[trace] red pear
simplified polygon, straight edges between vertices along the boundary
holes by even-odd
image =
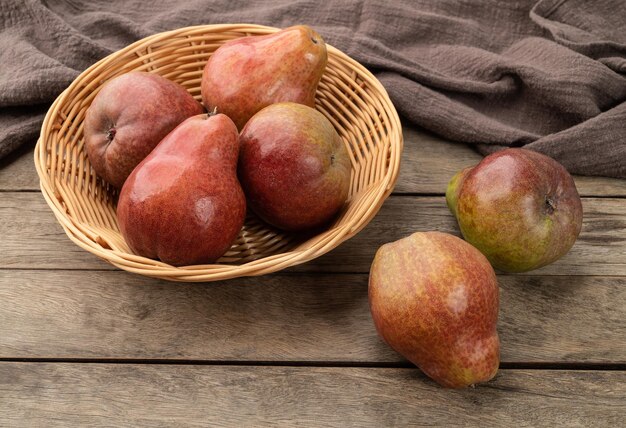
[[[239,130],[257,112],[270,104],[289,101],[314,106],[316,89],[327,64],[327,52],[325,43],[321,36],[308,26],[299,25],[287,28],[269,35],[242,37],[225,43],[212,54],[204,68],[201,85],[203,102],[209,112],[216,108],[233,119]]]
[[[495,268],[509,272],[522,272],[532,270],[554,262],[568,252],[578,237],[582,226],[582,204],[573,179],[564,167],[550,157],[533,151],[515,148],[502,150],[486,157],[478,165],[461,170],[450,181],[446,194],[448,206],[456,217],[463,235],[467,241],[483,252]]]
[[[493,269],[485,257],[476,249],[466,242],[452,235],[437,232],[413,233],[403,239],[382,246],[377,252],[370,270],[369,289],[370,306],[373,320],[379,334],[390,346],[420,368],[424,373],[445,387],[458,388],[490,380],[496,374],[499,364],[499,341],[496,327],[499,306],[498,285]]]
[[[222,113],[214,116],[202,114],[187,119],[169,134],[163,140],[133,171],[126,181],[121,191],[117,208],[117,214],[121,231],[130,248],[137,254],[178,266],[208,263],[214,262],[226,252],[236,238],[243,224],[246,210],[245,197],[236,176],[236,170],[239,146],[237,129],[232,121]]]
[[[351,167],[348,151],[330,121],[314,109],[297,103],[278,103],[265,108],[252,117],[240,134],[239,176],[250,206],[263,220],[281,229],[295,231],[316,227],[328,222],[345,203],[349,190]]]
[[[97,175],[119,189],[132,171],[154,148],[167,134],[188,117],[202,113],[202,106],[181,86],[161,76],[145,72],[131,72],[117,77],[105,83],[86,112],[84,127],[85,147],[89,160]]]

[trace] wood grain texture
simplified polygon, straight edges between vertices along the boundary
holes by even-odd
[[[72,266],[76,269],[115,269],[108,264],[74,244],[66,235],[49,207],[39,192],[32,193],[16,192],[0,192],[0,235],[3,239],[0,243],[0,268],[27,267],[49,269],[61,268],[65,266]]]
[[[228,361],[296,361],[404,363],[404,359],[389,348],[378,338],[370,317],[367,296],[367,274],[273,275],[209,284],[177,284],[131,275],[123,272],[21,271],[4,271],[0,279],[0,358],[181,359]],[[501,304],[499,327],[503,362],[543,362],[626,363],[626,278],[606,277],[542,277],[500,276]]]
[[[20,148],[10,155],[0,160],[0,191],[25,191],[39,190],[39,180],[36,172],[33,155],[35,143],[31,144],[27,144]]]
[[[400,174],[394,193],[417,193],[444,194],[449,180],[457,172],[465,167],[475,165],[482,159],[481,155],[470,146],[466,144],[449,141],[412,126],[403,126],[403,132],[405,141]],[[574,179],[578,190],[581,196],[626,196],[626,180],[598,177],[575,176]]]
[[[398,194],[413,193],[443,195],[450,178],[462,168],[478,163],[483,157],[467,144],[448,141],[407,124],[403,128],[405,142],[403,152],[400,176],[394,192]],[[39,183],[33,160],[32,145],[22,149],[7,159],[0,162],[0,191],[39,190]],[[580,194],[584,196],[626,196],[626,180],[597,177],[588,177],[576,176],[575,180]]]
[[[2,256],[0,260],[0,268],[49,269],[116,269],[70,242],[39,193],[1,192],[0,197],[0,229]],[[459,235],[458,227],[455,220],[447,208],[443,197],[392,196],[387,200],[379,213],[369,225],[356,236],[328,254],[288,270],[302,272],[368,272],[375,252],[384,243],[399,239],[416,231],[438,230]],[[566,256],[551,265],[535,271],[531,274],[554,275],[626,275],[626,215],[624,211],[626,204],[623,199],[597,198],[585,198],[583,202],[584,216],[583,230],[576,244]]]
[[[37,364],[0,362],[0,413],[4,423],[12,427],[53,426],[149,426],[158,427],[181,426],[218,426],[231,427],[254,426],[384,427],[391,426],[477,426],[488,427],[521,426],[623,426],[626,422],[626,372],[501,370],[495,379],[489,383],[461,390],[442,389],[413,369],[216,366],[93,364]]]
[[[379,213],[367,227],[356,236],[329,253],[302,265],[290,268],[290,271],[368,272],[376,251],[382,244],[399,239],[417,231],[437,230],[461,236],[456,221],[447,208],[443,197],[424,197],[392,196],[387,200]],[[621,199],[597,198],[584,198],[583,202],[584,218],[581,234],[572,249],[561,259],[550,265],[523,275],[626,275],[626,202]]]

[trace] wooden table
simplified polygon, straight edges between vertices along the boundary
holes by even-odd
[[[501,369],[493,382],[462,390],[443,390],[387,347],[377,336],[368,312],[367,274],[374,252],[382,244],[417,231],[436,230],[460,234],[443,198],[447,181],[458,169],[477,162],[481,157],[465,145],[443,141],[418,130],[405,128],[405,147],[401,175],[395,191],[374,220],[361,233],[326,256],[277,274],[208,284],[180,284],[148,279],[117,270],[73,244],[64,234],[40,193],[30,148],[2,163],[0,176],[0,426],[204,426],[214,424],[236,427],[270,424],[289,426],[397,426],[420,425],[541,426],[626,426],[626,180],[576,177],[585,213],[583,230],[571,253],[553,265],[522,275],[499,275],[501,302],[499,325],[502,353]]]

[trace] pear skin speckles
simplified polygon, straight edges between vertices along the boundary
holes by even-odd
[[[568,252],[575,242],[582,227],[582,205],[574,181],[565,168],[550,157],[530,150],[513,148],[501,151],[486,157],[465,176],[457,191],[455,215],[464,238],[484,254],[495,268],[508,272],[523,272],[539,268],[555,261]]]
[[[213,263],[226,252],[238,235],[244,222],[246,210],[245,197],[236,175],[236,169],[239,149],[237,129],[232,121],[222,113],[212,116],[201,114],[187,119],[177,127],[135,168],[122,187],[117,208],[117,216],[122,234],[131,249],[137,254],[177,266]]]
[[[201,89],[203,102],[209,112],[215,107],[231,118],[240,130],[255,113],[271,104],[281,102],[294,102],[314,107],[316,90],[327,63],[327,50],[323,38],[309,26],[297,25],[269,35],[243,37],[227,42],[215,51],[208,61],[203,71]]]
[[[369,288],[370,307],[374,323],[379,334],[390,346],[443,386],[457,388],[487,381],[495,376],[499,365],[499,341],[496,329],[499,306],[499,293],[496,276],[488,261],[478,250],[459,238],[439,232],[428,232],[414,234],[398,241],[383,245],[376,254],[370,271]]]
[[[92,166],[98,175],[119,190],[132,171],[156,146],[170,131],[187,118],[202,113],[202,106],[182,86],[159,75],[151,73],[134,71],[120,75],[106,82],[93,100],[85,115],[84,130],[85,150]]]
[[[296,103],[287,102],[273,104],[263,109],[251,118],[240,134],[239,177],[246,193],[249,207],[268,223],[284,230],[297,231],[318,227],[328,222],[343,206],[349,194],[351,166],[347,149],[331,123],[323,114],[312,108]]]

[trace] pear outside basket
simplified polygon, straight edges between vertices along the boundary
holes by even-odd
[[[305,238],[276,230],[265,224],[249,212],[244,226],[230,250],[215,264],[177,267],[133,254],[120,234],[116,216],[117,192],[94,174],[83,147],[83,122],[86,110],[103,84],[118,75],[136,70],[156,73],[184,86],[197,100],[201,100],[200,85],[203,68],[211,53],[226,41],[245,36],[271,34],[279,29],[255,25],[240,24],[236,25],[212,25],[189,27],[150,36],[108,56],[84,71],[55,101],[45,117],[34,155],[42,193],[66,233],[76,244],[119,268],[142,275],[177,281],[201,282],[270,273],[311,260],[331,250],[360,231],[375,215],[394,187],[398,174],[403,143],[400,119],[385,90],[376,78],[357,62],[335,48],[328,46],[328,64],[316,94],[316,108],[332,122],[350,152],[352,166],[349,199],[335,221],[325,230],[312,237]]]

